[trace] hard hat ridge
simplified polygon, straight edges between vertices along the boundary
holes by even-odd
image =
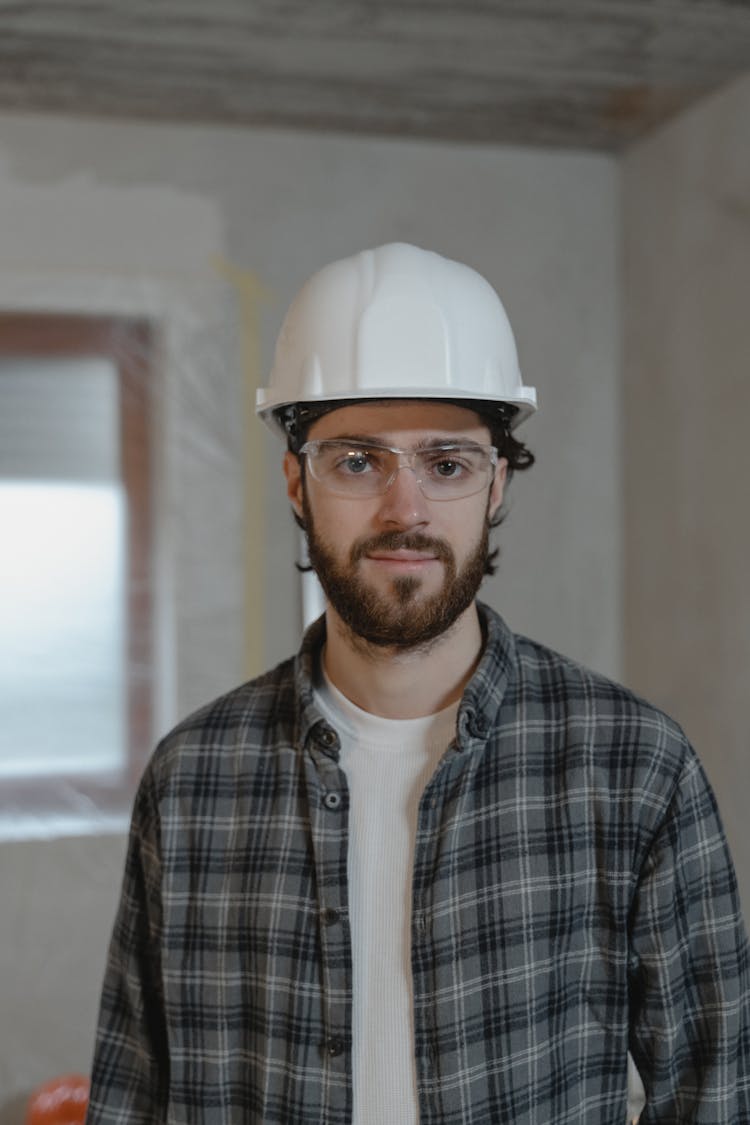
[[[438,399],[481,404],[484,409],[502,406],[510,427],[514,427],[536,409],[536,392],[522,383],[512,331],[500,299],[486,280],[470,267],[406,243],[391,243],[330,264],[311,277],[293,301],[280,332],[268,388],[258,390],[256,410],[264,420],[289,433],[290,406],[306,404],[312,411],[317,404],[327,410],[346,401],[394,398]]]

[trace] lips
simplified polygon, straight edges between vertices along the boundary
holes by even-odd
[[[366,557],[374,561],[381,561],[399,563],[424,563],[437,560],[434,553],[424,553],[408,550],[390,551],[376,550],[368,552]]]
[[[394,532],[380,533],[382,534],[356,542],[351,552],[351,562],[355,563],[361,559],[366,558],[376,562],[386,562],[394,564],[408,564],[417,565],[436,561],[451,562],[453,557],[450,547],[443,541],[412,533]]]

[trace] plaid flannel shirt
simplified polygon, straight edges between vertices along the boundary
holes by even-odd
[[[750,1123],[748,960],[733,871],[710,788],[679,727],[627,691],[526,639],[514,636],[491,610],[480,606],[486,649],[459,707],[456,735],[421,799],[413,876],[412,957],[417,1085],[421,1125],[621,1125],[626,1115],[626,1056],[631,1050],[647,1088],[642,1123]],[[339,739],[313,706],[312,663],[323,638],[321,621],[308,632],[298,657],[216,701],[181,724],[157,749],[136,797],[123,889],[103,990],[88,1124],[347,1125],[352,1121],[351,1032],[352,963],[347,904],[347,785],[337,761]]]

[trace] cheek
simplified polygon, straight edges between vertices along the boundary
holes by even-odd
[[[325,544],[335,554],[345,554],[353,541],[357,538],[371,533],[368,527],[366,506],[359,502],[337,500],[329,495],[322,495],[309,486],[309,482],[304,491],[304,514],[308,529],[313,528],[316,537]]]

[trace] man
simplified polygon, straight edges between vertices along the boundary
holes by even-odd
[[[692,750],[673,722],[620,687],[517,635],[475,597],[491,559],[487,539],[511,474],[534,460],[511,432],[536,407],[533,389],[522,386],[511,330],[495,292],[473,270],[413,247],[392,244],[331,265],[309,281],[287,314],[268,391],[258,394],[262,417],[286,435],[285,472],[289,497],[328,601],[324,617],[308,630],[298,657],[187,718],[157,749],[136,798],[123,892],[104,985],[89,1121],[360,1125],[622,1124],[626,1117],[629,1051],[646,1087],[642,1122],[740,1124],[750,1122],[748,962],[733,873],[711,793]]]

